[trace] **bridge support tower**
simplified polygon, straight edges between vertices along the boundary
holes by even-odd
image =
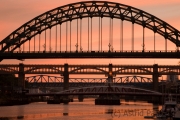
[[[18,80],[18,86],[22,88],[23,89],[25,89],[25,77],[24,68],[24,64],[20,63],[19,66]]]
[[[152,75],[153,81],[153,89],[154,91],[158,91],[158,80],[159,76],[158,69],[158,64],[154,64],[153,67],[153,77]]]
[[[63,90],[68,90],[69,88],[69,77],[68,64],[64,64],[64,71],[63,75],[64,79]]]
[[[68,64],[66,64],[68,63],[64,64],[64,71],[63,75],[64,79],[63,90],[68,90],[69,88],[69,75]],[[64,96],[62,99],[63,103],[68,104],[69,100],[70,102],[69,96]]]

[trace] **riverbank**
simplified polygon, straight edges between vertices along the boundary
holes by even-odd
[[[20,105],[29,104],[29,100],[27,99],[19,99],[9,100],[5,100],[1,99],[0,102],[0,106],[7,106]]]

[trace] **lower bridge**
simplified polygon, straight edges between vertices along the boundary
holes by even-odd
[[[25,82],[26,80],[28,82],[28,86],[29,88],[40,87],[63,87],[64,83],[63,77],[54,76],[44,75],[38,75],[34,76],[29,76],[25,78]],[[123,85],[128,86],[133,86],[141,88],[152,89],[153,85],[152,78],[145,77],[141,76],[137,76],[133,75],[135,76],[129,76],[115,77],[114,76],[112,85],[117,86]],[[69,78],[69,86],[70,88],[77,87],[81,87],[98,86],[102,86],[107,85],[107,78]]]
[[[64,98],[66,103],[70,101],[69,98],[69,96],[78,96],[79,101],[83,101],[84,97],[82,96],[87,95],[96,95],[99,97],[95,99],[95,104],[104,104],[102,105],[110,104],[114,104],[119,105],[120,103],[120,99],[123,98],[126,100],[133,100],[131,99],[138,100],[143,100],[154,103],[162,103],[162,99],[163,99],[169,95],[164,93],[163,93],[145,89],[133,87],[121,86],[91,86],[89,87],[83,87],[66,90],[59,92],[40,93],[27,93],[24,95],[29,97],[40,96],[49,96],[53,97],[53,103],[52,101],[50,102],[54,104],[54,101],[58,103],[60,103],[56,101],[64,101]],[[180,94],[171,94],[172,96],[180,98]],[[136,98],[137,97],[139,98]]]
[[[147,89],[152,89],[152,85],[153,87],[152,83],[113,83],[114,86],[122,86],[122,85],[124,86],[135,87]],[[54,87],[52,88],[57,87],[63,88],[63,83],[56,83],[50,82],[52,83],[29,83],[28,87],[31,88],[36,88],[43,87],[41,88],[46,87]],[[69,84],[69,88],[78,88],[83,87],[98,86],[103,86],[108,84],[106,83],[101,83],[95,82],[97,83],[82,83],[72,82],[70,83]]]
[[[138,88],[134,87],[116,86],[94,86],[92,87],[84,87],[78,88],[67,90],[65,90],[60,92],[44,93],[26,93],[27,96],[53,96],[58,95],[56,96],[61,95],[105,95],[109,94],[124,95],[141,95],[145,96],[144,95],[150,96],[154,95],[152,96],[162,96],[162,93],[158,92],[145,89]]]

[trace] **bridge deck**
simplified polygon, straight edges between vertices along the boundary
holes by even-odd
[[[156,51],[158,52],[150,51],[133,51],[113,52],[104,52],[94,51],[92,52],[88,51],[74,52],[76,51],[64,52],[53,51],[41,52],[32,52],[24,51],[22,52],[8,52],[0,53],[0,57],[4,59],[33,59],[50,58],[180,58],[180,52],[174,51]]]

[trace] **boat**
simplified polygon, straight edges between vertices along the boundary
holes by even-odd
[[[169,94],[168,97],[169,98],[165,100],[164,105],[163,105],[161,110],[160,110],[156,116],[158,118],[173,118],[173,120],[175,120],[180,119],[180,110],[178,106],[177,101],[174,99],[173,99],[171,94]]]

